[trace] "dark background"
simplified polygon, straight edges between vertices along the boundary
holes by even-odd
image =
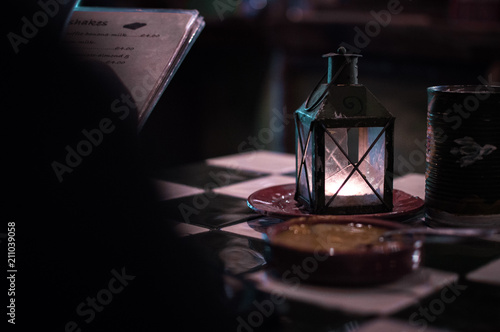
[[[238,147],[250,137],[258,137],[254,147],[294,153],[293,122],[289,122],[284,131],[275,131],[273,137],[264,136],[277,113],[290,114],[302,104],[327,67],[322,55],[336,50],[342,42],[356,47],[357,29],[363,30],[375,20],[371,12],[386,11],[390,3],[401,11],[391,16],[390,24],[380,27],[363,47],[358,47],[363,57],[359,63],[359,80],[396,116],[395,149],[396,173],[424,172],[423,145],[426,128],[427,86],[450,84],[479,84],[478,76],[500,82],[500,1],[428,0],[420,1],[352,0],[178,0],[174,1],[141,1],[139,6],[196,9],[206,20],[206,27],[185,59],[148,121],[141,135],[146,157],[153,165],[168,166],[228,154],[240,152]],[[116,6],[135,6],[134,1],[107,3]],[[87,1],[83,4],[93,5],[99,1]]]

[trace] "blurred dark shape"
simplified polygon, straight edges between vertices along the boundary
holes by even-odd
[[[4,24],[3,36],[17,34],[19,43],[3,38],[7,59],[4,63],[2,77],[8,110],[4,122],[7,132],[4,139],[8,195],[4,218],[16,223],[17,290],[16,295],[17,313],[16,328],[23,330],[34,327],[44,330],[72,331],[80,328],[84,331],[156,331],[178,326],[187,331],[216,328],[224,330],[237,321],[228,314],[219,267],[210,265],[198,256],[198,251],[177,238],[171,227],[155,214],[154,196],[145,176],[137,134],[137,117],[131,106],[128,115],[120,118],[110,105],[128,93],[116,75],[106,66],[96,63],[83,63],[69,57],[57,42],[74,0],[64,6],[53,0],[49,16],[37,1],[31,4],[9,3],[3,7],[9,18]],[[108,298],[112,279],[123,279],[123,289]]]
[[[479,0],[475,1],[459,0],[450,0],[448,9],[449,11],[449,17],[454,20],[465,23],[476,22],[489,23],[493,22],[500,23],[500,0]]]

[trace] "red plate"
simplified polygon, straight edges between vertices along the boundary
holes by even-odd
[[[307,211],[300,208],[298,203],[294,200],[295,188],[295,183],[288,184],[269,187],[257,191],[250,195],[247,201],[247,205],[256,212],[260,214],[278,218],[287,218],[313,215]],[[361,217],[385,219],[405,219],[420,213],[424,206],[424,202],[421,198],[413,196],[402,191],[394,189],[393,194],[393,210],[389,212],[381,213],[358,215]]]

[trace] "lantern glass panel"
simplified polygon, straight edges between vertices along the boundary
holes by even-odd
[[[347,128],[328,128],[329,133],[334,139],[334,140],[325,132],[325,170],[330,176],[340,171],[348,166],[349,162],[347,158],[343,156],[341,149],[348,152],[348,147],[347,145],[348,141]],[[325,175],[325,180],[329,179]]]
[[[377,190],[379,194],[382,194],[384,190],[384,175],[386,167],[385,163],[386,159],[385,142],[384,127],[368,127],[368,147],[372,146],[367,156],[361,165],[360,168],[367,177],[373,186]]]
[[[297,170],[300,170],[299,179],[299,192],[303,195],[305,199],[309,200],[312,196],[312,192],[313,188],[312,183],[312,162],[312,148],[311,133],[308,127],[302,124],[298,126],[298,136],[299,138],[297,146]],[[304,157],[304,152],[305,154],[305,160]]]
[[[370,205],[378,205],[382,202],[375,193],[376,191],[383,198],[384,186],[385,156],[385,136],[383,127],[363,127],[359,128],[327,128],[325,135],[325,201],[331,207]]]

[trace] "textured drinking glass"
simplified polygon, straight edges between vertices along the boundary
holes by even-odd
[[[443,226],[486,227],[500,225],[500,87],[483,85],[473,86],[454,86],[436,86],[428,88],[426,175],[425,201],[426,205],[426,219],[429,224]]]

